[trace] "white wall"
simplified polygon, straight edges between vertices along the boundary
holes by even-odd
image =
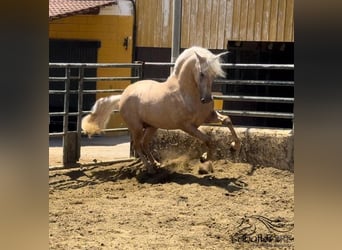
[[[131,1],[127,0],[118,0],[117,3],[119,4],[115,4],[110,6],[102,7],[100,10],[99,16],[100,15],[117,15],[128,16],[133,15],[133,7]]]

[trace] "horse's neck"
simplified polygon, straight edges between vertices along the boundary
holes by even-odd
[[[171,92],[178,91],[179,89],[179,82],[177,77],[173,74],[171,74],[163,84],[165,84],[166,87],[167,85],[167,87]]]
[[[183,65],[183,66],[177,78],[178,78],[179,87],[182,93],[188,95],[188,96],[192,96],[198,98],[199,94],[193,74],[193,67],[190,67],[193,65],[186,64],[188,65]]]

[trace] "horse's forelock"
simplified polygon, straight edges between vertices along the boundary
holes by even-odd
[[[220,63],[220,57],[217,56],[212,53],[208,50],[204,48],[196,46],[194,46],[185,50],[180,54],[175,63],[173,74],[178,75],[185,62],[191,57],[195,56],[195,52],[203,58],[206,58],[207,64],[207,68],[205,67],[201,69],[204,71],[208,71],[208,74],[215,77],[219,76],[224,78],[225,74],[225,73],[222,69]]]
[[[223,71],[220,63],[221,63],[219,58],[214,58],[213,60],[208,62],[210,74],[216,77],[225,77],[225,72]]]
[[[203,70],[208,71],[208,73],[212,76],[216,77],[218,76],[223,77],[225,76],[225,72],[222,69],[220,63],[221,63],[221,59],[220,56],[215,55],[208,50],[204,48],[198,47],[193,47],[193,50],[197,53],[203,58],[203,57],[206,58],[207,64]]]

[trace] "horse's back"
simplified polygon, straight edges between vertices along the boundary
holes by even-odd
[[[142,122],[146,122],[147,117],[153,117],[156,112],[156,109],[163,109],[162,105],[163,106],[166,99],[167,92],[167,87],[162,83],[157,82],[152,80],[142,80],[130,85],[126,88],[122,94],[120,101],[120,112],[125,121],[128,123],[133,120],[139,120]]]
[[[157,128],[174,129],[179,128],[180,121],[186,119],[192,112],[186,104],[182,96],[177,88],[177,84],[176,79],[169,78],[167,82],[161,83],[150,80],[145,80],[137,82],[127,87],[123,93],[120,102],[120,111],[121,115],[128,125],[130,124],[144,123]]]
[[[155,97],[158,97],[161,93],[162,95],[162,83],[156,81],[150,80],[142,80],[130,85],[123,91],[120,102],[120,106],[124,106],[126,102],[137,101],[141,103],[143,102],[147,102]]]

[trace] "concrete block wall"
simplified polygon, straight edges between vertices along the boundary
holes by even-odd
[[[225,127],[203,126],[199,128],[212,137],[216,146],[215,159],[227,159],[236,162],[247,162],[255,166],[272,167],[283,170],[294,171],[294,135],[292,130],[286,129],[240,128],[236,128],[236,132],[242,141],[243,145],[239,154],[237,155],[230,151],[230,145],[232,138],[230,131]],[[203,143],[197,139],[179,130],[165,130],[159,129],[156,136],[153,141],[151,146],[154,154],[161,159],[172,156],[185,154],[192,158],[199,158],[207,149]]]

